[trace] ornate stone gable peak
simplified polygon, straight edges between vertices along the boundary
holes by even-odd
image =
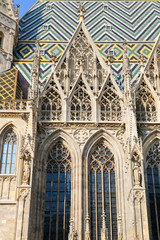
[[[150,57],[146,65],[141,71],[143,73],[144,73],[151,85],[156,91],[159,96],[160,92],[159,81],[159,77],[160,59],[160,53],[159,55],[160,49],[160,36],[158,36],[158,37],[155,44]],[[139,85],[142,79],[142,76],[141,78],[138,85]]]
[[[52,81],[50,81],[45,90],[40,98],[39,107],[39,120],[44,121],[50,121],[61,120],[62,111],[62,107],[61,100],[62,102],[62,97],[56,83],[55,82],[53,78]]]
[[[157,116],[156,103],[154,95],[155,95],[154,90],[151,89],[147,83],[146,84],[145,78],[143,78],[136,92],[136,115],[137,121],[143,121],[154,122],[157,120]]]
[[[99,97],[101,104],[101,120],[104,121],[120,121],[122,118],[122,104],[119,93],[113,83],[111,79],[111,77],[109,77],[107,83],[106,83],[104,88]],[[108,109],[110,112],[110,114],[108,114]]]
[[[81,73],[85,79],[93,92],[97,94],[100,90],[106,78],[108,72],[108,68],[94,43],[89,34],[83,21],[78,26],[72,38],[59,61],[52,72],[47,84],[48,86],[53,77],[62,90],[64,95],[69,96],[70,92],[71,92],[73,88],[79,77]],[[45,88],[43,92],[47,89]]]
[[[6,14],[11,18],[16,19],[14,20],[18,20],[19,16],[19,9],[20,5],[18,3],[16,8],[15,4],[14,6],[14,1],[12,0],[0,0],[0,11],[4,13],[5,14]]]

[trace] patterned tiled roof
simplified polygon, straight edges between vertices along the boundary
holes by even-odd
[[[18,71],[14,66],[13,68],[0,74],[0,99],[3,100],[12,100],[18,98],[22,98],[22,91],[17,81],[18,75]]]
[[[122,43],[125,39],[128,43],[128,49],[132,73],[132,81],[134,81],[139,73],[140,68],[138,58],[140,54],[143,54],[147,60],[150,58],[155,44],[155,41],[159,33],[160,23],[160,2],[156,1],[137,1],[121,2],[109,1],[105,2],[99,1],[89,1],[84,3],[86,11],[84,22],[90,34],[101,54],[105,58],[109,50],[114,50],[114,61],[112,68],[118,79],[121,79],[122,64],[122,57],[123,47]],[[62,1],[45,1],[39,0],[27,14],[21,19],[19,28],[20,30],[20,35],[18,44],[15,53],[14,63],[21,74],[27,83],[31,84],[31,79],[30,74],[34,57],[35,45],[35,40],[40,40],[40,47],[44,54],[41,59],[41,67],[40,82],[43,85],[51,70],[50,61],[51,56],[54,52],[59,57],[62,55],[78,24],[79,20],[77,10],[80,2],[70,1],[71,2]]]

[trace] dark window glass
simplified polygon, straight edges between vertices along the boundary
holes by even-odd
[[[15,166],[16,157],[17,139],[16,135],[13,130],[14,129],[12,129],[8,131],[4,139],[2,151],[1,162],[1,168],[0,173],[3,174],[14,174]]]
[[[117,221],[116,198],[115,175],[114,164],[115,166],[114,160],[114,156],[106,146],[103,142],[102,144],[98,145],[91,155],[90,162],[90,202],[91,224],[91,239],[94,240],[101,239],[102,219],[102,215],[105,214],[106,218],[105,217],[106,227],[108,230],[108,240],[117,240]]]
[[[147,185],[148,187],[148,194],[149,218],[149,222],[151,225],[151,232],[152,238],[153,240],[157,240],[160,239],[160,146],[159,141],[156,141],[150,148],[147,155],[146,162]]]
[[[57,240],[64,239],[68,240],[69,226],[70,215],[71,193],[71,158],[69,153],[67,149],[62,142],[58,142],[52,149],[48,157],[46,183],[45,209],[44,230],[44,240]]]

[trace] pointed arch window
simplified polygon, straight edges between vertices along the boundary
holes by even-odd
[[[149,216],[149,222],[151,227],[151,231],[152,239],[160,239],[160,192],[160,142],[158,139],[150,148],[148,151],[145,164],[146,176],[147,185],[148,189],[148,198]]]
[[[137,121],[153,121],[153,122],[157,120],[156,112],[156,108],[155,99],[154,99],[150,90],[145,82],[143,81],[140,86],[137,92],[136,101],[136,113]]]
[[[45,95],[42,100],[41,104],[40,119],[43,121],[52,121],[61,120],[62,111],[61,98],[56,88],[49,87],[46,94]]]
[[[3,174],[14,174],[15,168],[16,157],[17,145],[17,137],[13,129],[10,129],[6,134],[3,141],[2,151],[1,160],[1,166],[0,173]]]
[[[91,121],[92,116],[91,107],[91,100],[89,94],[87,92],[86,88],[82,80],[78,83],[78,85],[71,100],[71,120],[74,121]]]
[[[96,240],[101,239],[102,221],[105,225],[108,230],[108,240],[117,240],[117,223],[116,196],[115,173],[115,165],[114,156],[104,142],[101,142],[92,152],[90,156],[90,205],[91,227],[91,239]]]
[[[61,239],[68,240],[69,226],[70,215],[71,197],[71,158],[70,154],[68,150],[62,141],[59,141],[52,149],[48,156],[47,166],[46,183],[45,209],[44,228],[44,240],[50,240],[54,239],[57,240]]]
[[[120,100],[113,85],[111,81],[109,81],[105,89],[100,101],[101,120],[102,121],[120,121],[121,119],[121,107]]]

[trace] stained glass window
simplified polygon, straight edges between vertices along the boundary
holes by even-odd
[[[16,155],[17,141],[17,137],[13,129],[10,129],[7,133],[4,138],[2,151],[1,162],[1,169],[0,173],[3,174],[14,174],[15,167]]]
[[[48,156],[47,168],[46,181],[46,185],[45,208],[44,231],[44,240],[68,240],[69,226],[70,215],[71,195],[71,159],[70,154],[64,144],[60,141],[54,146]]]
[[[156,240],[160,239],[160,142],[158,141],[156,141],[150,148],[147,155],[146,160],[146,172],[147,176],[148,196],[149,216],[149,222],[151,225],[151,230],[152,238],[153,240],[158,239]]]
[[[108,228],[108,240],[117,240],[117,218],[116,201],[116,197],[115,174],[115,168],[114,155],[110,152],[109,148],[104,143],[100,143],[94,150],[91,155],[90,160],[90,196],[91,228],[91,239],[96,240],[101,239],[102,217],[104,213],[106,216],[106,228]]]

